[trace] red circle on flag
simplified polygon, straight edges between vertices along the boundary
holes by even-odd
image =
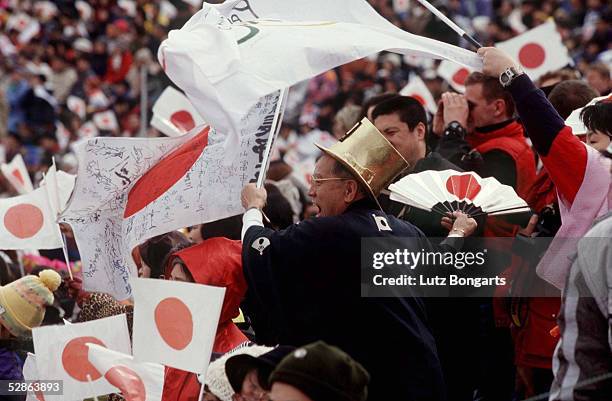
[[[172,348],[176,350],[182,350],[190,344],[193,336],[193,319],[190,309],[180,299],[173,297],[163,299],[156,307],[154,313],[156,326],[163,340]]]
[[[92,381],[98,380],[103,375],[89,362],[88,355],[88,348],[86,343],[91,343],[106,347],[102,341],[95,337],[87,336],[73,338],[66,345],[62,353],[62,364],[66,372],[73,378],[78,381],[84,382],[88,381],[87,375],[90,375]]]
[[[464,83],[466,79],[469,74],[469,70],[466,68],[461,68],[454,73],[452,77],[452,81],[460,85],[464,85]]]
[[[525,67],[531,69],[537,68],[541,66],[544,62],[546,57],[545,49],[540,45],[536,43],[528,43],[521,48],[519,52],[519,62]]]
[[[4,224],[6,229],[13,235],[18,238],[23,239],[32,237],[38,233],[43,226],[44,222],[44,217],[42,212],[38,207],[31,204],[19,204],[9,208],[4,217]]]
[[[473,200],[476,195],[480,192],[481,188],[480,184],[477,181],[471,174],[465,174],[463,175],[457,175],[451,176],[447,179],[446,184],[446,188],[448,192],[455,195],[460,199],[468,199]]]
[[[14,169],[12,173],[12,177],[13,175],[21,185],[25,185],[25,182],[23,177],[21,173],[18,169]]]
[[[143,381],[139,375],[133,370],[128,367],[121,365],[110,368],[104,376],[109,383],[120,389],[121,392],[126,401],[146,401],[146,389]]]
[[[208,142],[209,127],[207,127],[189,141],[182,145],[167,156],[158,163],[140,178],[128,194],[128,199],[124,214],[124,218],[128,218],[143,209],[162,195],[184,176],[198,159],[206,146]]]
[[[189,131],[195,127],[195,122],[191,113],[185,110],[180,110],[170,115],[170,120],[180,131],[185,132]]]
[[[417,94],[411,94],[410,97],[412,97],[416,99],[421,105],[426,106],[426,102],[424,98],[421,96]]]

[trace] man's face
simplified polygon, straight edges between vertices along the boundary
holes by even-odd
[[[420,142],[424,141],[425,127],[420,123],[411,131],[407,124],[401,121],[398,113],[377,116],[374,122],[375,126],[405,159],[413,166],[421,158],[425,156],[420,154]]]
[[[318,207],[319,211],[318,216],[323,217],[340,215],[345,211],[348,205],[345,200],[345,196],[347,189],[347,183],[350,179],[339,179],[331,172],[335,164],[335,160],[331,156],[324,155],[316,163],[309,192],[308,194],[312,199],[314,205]],[[334,180],[325,180],[330,178],[334,178]],[[323,179],[323,181],[316,181],[319,179]]]
[[[283,383],[279,382],[275,382],[272,386],[270,397],[270,401],[314,401],[298,389],[290,385]]]
[[[598,151],[602,151],[606,150],[609,145],[611,141],[611,137],[602,132],[598,130],[593,131],[595,132],[589,131],[587,135],[586,143]]]
[[[500,119],[499,113],[496,110],[495,101],[489,102],[484,98],[482,84],[481,83],[466,86],[465,92],[465,96],[469,106],[468,126],[467,129],[468,132],[473,132],[475,128],[482,127],[500,122],[505,120],[505,116]]]
[[[252,369],[245,377],[242,384],[241,390],[239,396],[241,397],[235,397],[240,401],[269,401],[268,393],[263,389],[258,380],[257,371]]]

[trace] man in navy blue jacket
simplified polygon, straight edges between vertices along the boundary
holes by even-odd
[[[348,145],[341,143],[347,138],[357,140],[362,133],[354,127],[341,142],[329,149],[322,149],[326,154],[316,163],[310,195],[320,211],[318,217],[299,223],[279,232],[263,227],[261,210],[265,204],[266,192],[249,183],[242,191],[242,203],[247,210],[243,219],[243,267],[249,287],[249,296],[269,311],[270,327],[276,328],[278,342],[297,346],[320,340],[339,347],[361,363],[370,372],[369,400],[446,400],[442,374],[434,340],[429,329],[422,301],[416,297],[367,298],[360,296],[361,238],[376,237],[411,237],[414,252],[429,248],[429,243],[419,229],[381,211],[375,200],[379,193],[406,165],[396,168],[401,157],[396,151],[392,157],[375,160],[385,143],[392,146],[365,118],[360,124],[377,137],[361,144],[377,141],[382,147],[371,146],[379,151],[362,158],[364,150],[354,146],[349,151],[338,149]],[[462,214],[455,221],[452,232],[470,235],[477,223]]]

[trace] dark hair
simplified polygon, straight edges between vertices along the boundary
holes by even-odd
[[[548,97],[550,102],[563,119],[567,119],[573,110],[577,109],[584,106],[590,101],[597,96],[597,92],[585,82],[578,80],[569,80],[558,83],[550,93]]]
[[[398,94],[390,93],[382,93],[384,94],[377,95],[370,98],[365,102],[363,103],[362,107],[358,121],[360,121],[365,117],[367,117],[367,113],[370,108],[396,96]]]
[[[264,212],[270,220],[271,225],[276,229],[281,230],[293,225],[293,211],[289,202],[275,184],[267,183],[264,185],[267,192],[267,203],[263,210]]]
[[[483,96],[488,102],[492,102],[498,99],[504,100],[506,107],[506,115],[509,117],[513,117],[515,110],[514,102],[510,93],[506,91],[499,81],[498,78],[485,75],[479,72],[473,72],[465,79],[465,86],[468,86],[478,84],[482,84],[483,91],[482,89]]]
[[[612,137],[612,101],[606,99],[593,105],[585,107],[580,114],[580,118],[588,130],[593,131],[600,131]]]
[[[162,261],[162,270],[160,275],[165,273],[167,267],[171,267],[170,273],[174,264],[180,264],[189,279],[193,282],[195,282],[193,276],[188,268],[182,259],[178,256],[172,257],[173,254],[187,248],[188,248],[194,245],[190,243],[179,243],[174,246],[168,251],[166,255]],[[170,262],[173,266],[168,266]],[[165,279],[169,279],[169,277],[165,277]]]
[[[382,102],[376,106],[372,113],[373,120],[382,115],[397,114],[401,121],[407,124],[409,129],[412,130],[421,122],[427,128],[427,115],[425,110],[419,101],[412,97],[396,95]]]
[[[179,246],[186,247],[193,244],[181,233],[177,231],[169,232],[152,238],[148,240],[143,244],[139,246],[139,249],[142,260],[151,268],[151,278],[158,278],[163,274],[165,267],[165,261],[172,250]]]
[[[242,219],[242,215],[238,215],[207,223],[201,225],[201,235],[204,240],[215,237],[224,237],[233,240],[241,240]]]

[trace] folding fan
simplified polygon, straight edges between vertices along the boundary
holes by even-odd
[[[407,176],[389,186],[391,200],[397,201],[413,207],[446,215],[455,211],[460,211],[473,217],[485,214],[490,215],[497,215],[529,212],[530,208],[524,200],[518,196],[512,187],[502,184],[494,178],[482,178],[474,172],[466,172],[462,173],[452,170],[436,171],[430,170]]]

